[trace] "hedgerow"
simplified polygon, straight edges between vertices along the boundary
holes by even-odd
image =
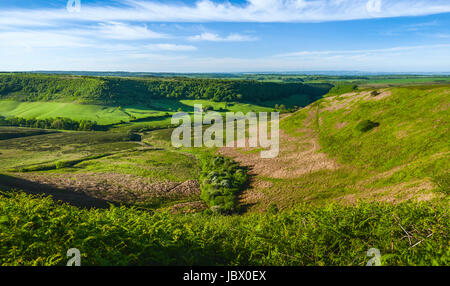
[[[98,129],[99,127],[96,122],[88,120],[82,120],[78,121],[68,118],[59,117],[55,118],[37,119],[32,118],[28,119],[19,117],[10,117],[6,118],[0,115],[0,126],[6,126],[29,127],[33,128],[54,129],[64,130],[87,131],[92,131]]]

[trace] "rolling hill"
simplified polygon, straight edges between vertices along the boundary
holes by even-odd
[[[439,86],[416,86],[387,88],[379,90],[368,89],[324,98],[289,116],[281,121],[280,156],[274,160],[260,159],[258,153],[252,152],[250,148],[236,149],[223,148],[220,153],[231,157],[252,169],[253,178],[252,187],[244,192],[241,199],[251,210],[262,211],[274,204],[283,209],[287,209],[303,203],[322,205],[332,202],[347,204],[355,204],[358,200],[371,201],[383,201],[396,203],[411,200],[415,201],[441,199],[450,188],[449,184],[450,130],[449,101],[450,85]],[[442,189],[446,192],[436,192]]]

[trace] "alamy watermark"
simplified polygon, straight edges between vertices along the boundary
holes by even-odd
[[[66,4],[67,11],[72,12],[80,12],[81,10],[81,0],[68,0],[67,5]]]
[[[194,108],[193,123],[191,116],[187,113],[180,112],[172,116],[171,123],[175,125],[182,124],[173,131],[171,139],[173,147],[237,147],[241,148],[246,147],[250,147],[254,148],[259,147],[263,149],[260,153],[261,158],[274,158],[278,156],[279,150],[279,112],[271,112],[269,117],[267,112],[248,112],[246,115],[241,112],[227,112],[225,118],[225,123],[223,117],[220,113],[211,111],[204,113],[201,104],[195,104]],[[268,132],[270,128],[270,137]],[[247,132],[249,136],[246,136]]]
[[[379,249],[375,248],[372,248],[367,251],[367,257],[373,257],[367,262],[366,266],[381,266],[381,253]]]
[[[71,258],[68,260],[66,265],[69,266],[81,266],[81,253],[79,249],[75,248],[72,248],[67,251],[67,257]]]

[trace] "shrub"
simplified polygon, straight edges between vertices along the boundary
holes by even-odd
[[[70,161],[58,161],[57,163],[56,161],[55,168],[57,169],[61,169],[69,167],[71,167],[71,165],[72,165]]]
[[[371,121],[372,120],[362,120],[356,127],[356,129],[362,132],[367,132],[380,125],[379,123]]]
[[[373,97],[375,97],[379,95],[380,93],[377,91],[375,90],[373,91],[369,94]]]
[[[142,136],[139,134],[132,132],[128,132],[128,138],[130,141],[134,141],[139,142],[142,140]]]
[[[241,190],[247,179],[246,171],[235,162],[230,159],[218,156],[214,156],[206,155],[202,160],[202,172],[200,177],[201,191],[201,197],[211,208],[212,212],[227,213],[231,213],[237,211],[237,193]]]

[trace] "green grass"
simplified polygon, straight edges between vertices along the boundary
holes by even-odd
[[[253,104],[241,103],[234,102],[230,103],[220,102],[215,102],[211,100],[184,100],[162,99],[156,99],[151,101],[148,105],[132,106],[111,106],[73,103],[51,102],[24,102],[5,100],[0,100],[0,116],[42,119],[61,117],[69,118],[75,120],[88,120],[97,122],[100,125],[107,125],[117,131],[121,131],[145,129],[155,129],[166,128],[171,125],[171,116],[177,112],[181,112],[194,113],[194,104],[202,104],[204,107],[211,106],[222,114],[226,112],[243,112],[244,114],[251,111],[256,112],[272,112],[273,108],[266,107]]]
[[[166,181],[177,182],[182,182],[197,179],[199,175],[200,169],[199,163],[195,157],[170,151],[162,150],[150,150],[146,151],[137,151],[125,152],[114,155],[101,158],[94,160],[87,160],[73,166],[56,171],[58,172],[81,173],[91,172],[108,173],[117,173],[134,175],[151,178],[153,182],[162,182]]]
[[[448,246],[449,217],[447,209],[427,203],[394,205],[386,204],[362,204],[351,207],[332,205],[322,208],[301,207],[288,212],[245,215],[245,216],[174,215],[163,212],[152,213],[124,207],[113,207],[108,210],[82,210],[66,205],[59,205],[46,198],[36,198],[21,194],[4,193],[0,198],[0,265],[66,265],[66,253],[69,248],[78,248],[82,255],[81,263],[86,266],[91,265],[262,265],[365,265],[370,258],[365,255],[370,248],[380,249],[382,265],[450,265],[450,250]],[[409,238],[404,238],[407,231]]]
[[[280,122],[280,129],[281,129],[290,135],[295,136],[300,136],[303,134],[299,130],[303,128],[303,123],[306,118],[307,118],[308,114],[306,109],[303,109],[293,114],[287,119]]]
[[[2,163],[0,167],[0,172],[4,172],[10,169],[37,168],[40,166],[54,165],[57,161],[70,161],[107,153],[121,152],[127,150],[132,150],[140,146],[138,143],[129,141],[129,137],[127,133],[87,132],[58,132],[56,133],[35,133],[34,136],[30,136],[5,140],[0,140],[0,159]],[[12,130],[20,131],[24,128],[7,127],[0,129],[0,134],[10,134]]]
[[[279,156],[288,156],[295,152],[301,152],[311,146],[310,138],[318,137],[321,149],[317,151],[338,163],[334,169],[322,169],[295,176],[295,169],[285,168],[289,173],[286,177],[274,178],[267,176],[256,176],[266,188],[258,189],[258,194],[261,198],[251,207],[251,211],[264,211],[274,202],[282,211],[294,208],[300,204],[305,203],[317,206],[325,206],[331,202],[346,204],[354,204],[359,199],[367,201],[388,201],[396,203],[404,201],[430,199],[448,206],[448,171],[450,167],[448,158],[450,149],[449,139],[448,86],[428,85],[391,88],[392,94],[383,98],[371,97],[360,99],[357,94],[347,97],[325,98],[316,102],[307,109],[300,110],[280,122],[280,128],[291,137],[290,143],[281,142],[281,147],[288,143],[289,151],[281,152]],[[380,124],[361,129],[361,123],[367,120]],[[314,166],[315,162],[305,161]],[[295,159],[303,160],[301,156]]]
[[[447,102],[449,87],[429,87],[408,87],[392,89],[392,95],[381,100],[358,101],[351,105],[352,112],[342,109],[335,111],[325,111],[320,116],[322,123],[320,127],[320,142],[324,151],[339,159],[340,162],[377,170],[385,171],[404,164],[408,164],[422,158],[449,152],[449,133],[450,119]],[[365,120],[369,120],[380,124],[374,129],[361,131],[359,124]],[[338,129],[336,123],[347,123],[345,127]]]
[[[12,116],[26,118],[32,118],[41,119],[61,117],[70,118],[74,120],[88,120],[95,121],[101,125],[107,125],[121,122],[122,121],[128,122],[133,115],[136,118],[140,118],[163,115],[165,112],[149,109],[143,106],[133,106],[120,108],[117,106],[114,107],[101,105],[83,104],[54,102],[20,102],[16,101],[2,100],[0,103],[0,115],[7,117]]]
[[[357,85],[354,84],[338,83],[330,90],[326,96],[336,96],[344,94],[353,92],[357,90]]]

